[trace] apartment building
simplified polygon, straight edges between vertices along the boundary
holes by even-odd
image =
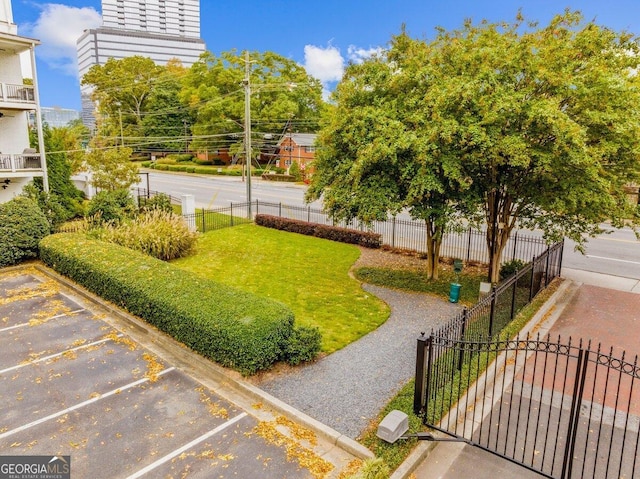
[[[48,190],[42,128],[41,112],[39,102],[35,57],[35,48],[40,41],[18,35],[17,27],[13,22],[11,0],[0,0],[0,203],[5,202],[22,192],[23,187],[37,177],[43,177],[44,188]],[[34,115],[39,141],[39,153],[30,147],[29,136],[29,114]],[[23,77],[20,57],[26,51],[30,55],[33,78],[28,80]]]

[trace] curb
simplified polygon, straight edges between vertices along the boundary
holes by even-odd
[[[335,430],[241,379],[240,374],[224,368],[199,355],[177,341],[146,323],[141,319],[126,312],[97,296],[69,279],[40,263],[26,265],[59,282],[76,294],[106,310],[131,329],[127,333],[142,345],[167,358],[193,377],[233,402],[242,404],[250,410],[256,401],[265,405],[315,433],[330,443],[356,457],[364,460],[376,457],[370,450],[353,439]],[[16,270],[25,268],[18,266]]]
[[[528,323],[521,329],[520,333],[529,333],[538,332],[542,335],[548,331],[557,320],[576,292],[580,284],[566,279],[536,313]],[[438,445],[438,442],[428,442],[426,443],[420,443],[391,476],[390,479],[410,479],[410,475],[432,454]],[[462,451],[461,447],[454,457],[450,458],[452,464]],[[485,380],[486,371],[482,376],[477,379],[476,384]],[[444,434],[438,433],[434,437],[446,437]],[[496,361],[500,360],[500,356],[494,360]]]

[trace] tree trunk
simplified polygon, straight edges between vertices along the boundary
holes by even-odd
[[[439,277],[439,263],[440,251],[443,235],[443,227],[438,225],[433,220],[426,219],[425,222],[426,229],[427,263],[427,272],[428,280],[437,280]]]
[[[489,266],[488,281],[493,284],[498,283],[500,279],[499,275],[500,271],[502,253],[506,245],[515,223],[515,219],[512,214],[513,203],[509,195],[505,194],[499,190],[488,192],[485,206],[486,208],[487,231],[486,236],[489,255]]]

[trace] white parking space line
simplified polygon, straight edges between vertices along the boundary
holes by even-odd
[[[42,323],[45,323],[51,320],[56,319],[81,312],[86,310],[83,308],[78,310],[72,311],[68,313],[64,313],[60,314],[41,320]],[[28,326],[31,322],[25,322],[27,323],[22,323],[12,326],[0,329],[0,333],[2,332],[20,328]]]
[[[68,413],[86,406],[98,401],[132,388],[149,381],[149,378],[142,378],[142,379],[112,390],[90,399],[45,417],[11,430],[4,433],[0,434],[0,439],[7,437],[35,426],[59,417]],[[160,372],[156,375],[159,377],[175,369],[173,366]]]
[[[113,340],[110,338],[106,338],[101,340],[86,344],[51,355],[36,359],[30,360],[14,366],[1,370],[0,371],[0,375],[12,371],[34,364],[56,358],[62,356],[66,353],[76,351],[87,348],[107,342]],[[123,335],[121,333],[116,336],[121,338]]]
[[[248,415],[246,412],[240,414],[190,442],[178,449],[177,449],[161,458],[132,475],[128,476],[128,479],[135,479],[139,478],[176,457],[232,425]]]

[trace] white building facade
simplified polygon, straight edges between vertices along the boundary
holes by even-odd
[[[160,65],[166,65],[170,59],[179,59],[185,67],[190,67],[205,50],[205,43],[200,37],[200,0],[102,0],[103,26],[96,29],[86,30],[77,42],[78,67],[81,79],[93,65],[104,65],[109,58],[120,59],[137,55],[148,57]],[[90,98],[90,88],[81,87],[83,123],[93,129],[95,123],[93,112],[95,107]]]
[[[38,40],[19,36],[13,18],[10,0],[0,0],[0,203],[5,202],[22,192],[23,187],[35,177],[42,177],[45,190],[48,190],[41,117],[35,59],[35,47],[39,44]],[[29,52],[31,61],[33,76],[32,82],[25,82],[22,71],[20,57],[23,52]],[[34,115],[38,135],[38,151],[30,147],[29,138],[29,114]]]

